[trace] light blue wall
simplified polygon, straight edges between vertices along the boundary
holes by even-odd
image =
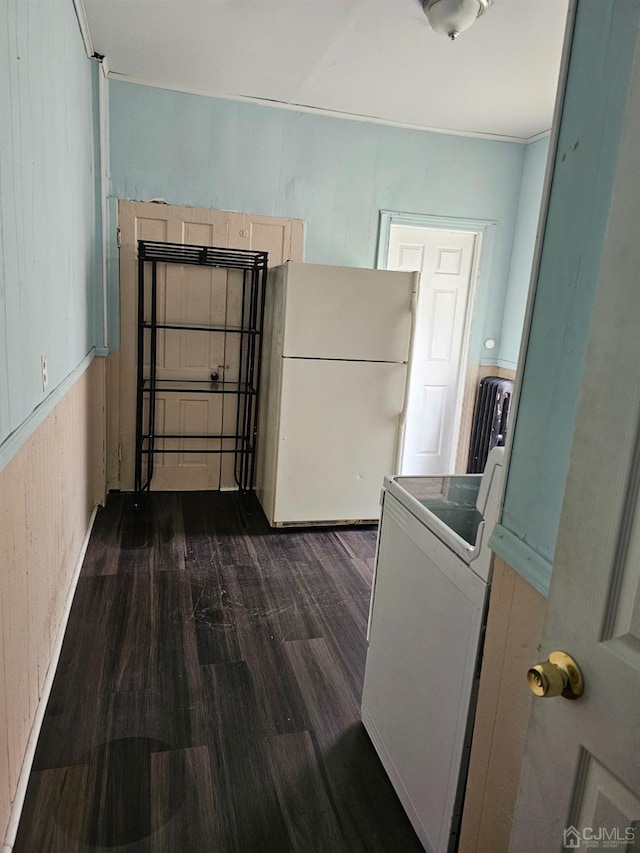
[[[505,301],[498,361],[498,365],[512,370],[516,370],[528,295],[535,245],[535,240],[540,208],[550,138],[546,137],[526,146],[526,153],[518,209],[507,292]]]
[[[484,337],[500,338],[525,153],[522,145],[421,132],[151,88],[129,83],[110,81],[111,197],[145,201],[159,196],[171,203],[303,219],[306,223],[306,261],[371,267],[375,265],[380,210],[385,210],[497,221],[494,257],[484,286],[477,299],[470,358],[479,362]],[[112,268],[111,317],[117,316],[117,276]]]
[[[95,76],[98,68],[85,57],[72,0],[3,0],[0,30],[0,445],[42,403],[41,354],[48,355],[50,394],[82,361],[93,346],[99,318],[99,257],[96,240],[100,228],[96,218]]]
[[[548,588],[569,460],[569,455],[582,378],[583,364],[608,214],[634,50],[640,19],[640,3],[636,0],[579,0],[561,128],[524,372],[502,523],[491,541],[497,552],[545,594]]]

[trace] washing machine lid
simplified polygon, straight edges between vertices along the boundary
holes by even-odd
[[[413,477],[407,476],[385,477],[384,488],[395,496],[405,507],[467,563],[475,559],[481,548],[485,525],[483,515],[476,506],[482,479],[480,474],[440,476],[436,477]]]

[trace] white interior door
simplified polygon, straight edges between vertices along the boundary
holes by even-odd
[[[476,247],[478,236],[471,232],[438,230],[415,226],[391,225],[387,267],[396,270],[415,270],[420,272],[417,319],[409,380],[409,390],[406,429],[401,473],[412,475],[437,475],[453,471],[459,421],[460,397],[463,384],[461,366],[466,341],[468,313]]]
[[[638,295],[640,195],[640,172],[637,167],[637,153],[640,146],[640,64],[637,52],[604,249],[556,551],[542,649],[542,659],[555,649],[571,654],[582,668],[586,686],[584,696],[576,701],[544,698],[533,702],[510,849],[514,853],[590,848],[635,851],[640,850],[640,335],[640,299]]]
[[[121,236],[120,263],[120,358],[109,367],[117,371],[117,381],[110,380],[110,445],[110,459],[118,459],[120,464],[111,466],[109,487],[132,490],[135,448],[137,241],[143,239],[211,246],[267,250],[270,267],[289,259],[302,260],[303,223],[299,221],[169,205],[119,201],[118,220]],[[242,278],[240,272],[201,267],[158,264],[159,320],[204,324],[216,322],[239,326]],[[239,364],[239,337],[227,336],[225,348],[222,335],[166,330],[158,333],[158,378],[207,379],[213,370],[228,381],[236,380]],[[237,398],[228,395],[159,393],[156,412],[156,432],[165,434],[224,435],[235,434]],[[232,453],[175,453],[155,456],[153,490],[181,490],[235,488]],[[180,450],[203,446],[203,441],[182,439],[167,441],[166,447]],[[233,439],[206,443],[210,450],[227,450],[234,447]]]

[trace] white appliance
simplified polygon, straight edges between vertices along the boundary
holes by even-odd
[[[483,475],[384,478],[383,505],[369,623],[369,640],[362,700],[362,719],[388,775],[425,849],[431,853],[450,853],[456,849],[474,714],[491,560],[488,540],[497,516],[502,481],[504,448],[495,448],[490,454]]]
[[[379,518],[379,489],[385,474],[396,472],[402,441],[408,359],[410,351],[418,278],[416,273],[363,269],[290,262],[270,270],[266,297],[258,435],[256,492],[271,526],[373,521]]]

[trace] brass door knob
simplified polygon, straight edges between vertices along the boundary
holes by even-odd
[[[553,651],[549,656],[548,660],[535,665],[528,670],[527,677],[529,686],[533,694],[538,697],[547,698],[561,695],[568,699],[578,699],[584,692],[584,680],[580,669],[574,659],[564,652],[560,651]]]

